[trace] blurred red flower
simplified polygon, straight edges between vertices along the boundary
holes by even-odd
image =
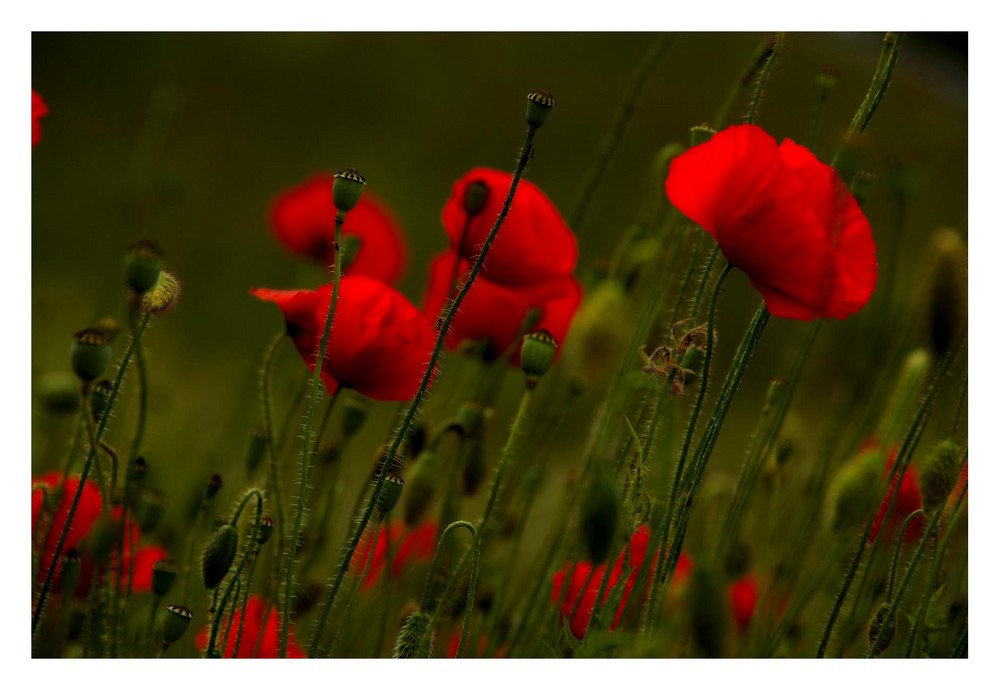
[[[486,653],[488,638],[484,635],[480,635],[475,652],[472,652],[472,640],[467,640],[463,654],[464,657],[479,658],[484,658]],[[445,654],[446,658],[456,658],[461,638],[461,626],[459,626],[448,639],[445,649]],[[507,654],[506,646],[503,645],[494,651],[492,658],[506,658]]]
[[[883,537],[883,544],[888,539],[894,544],[897,537],[896,532],[909,515],[922,507],[919,479],[914,463],[911,462],[903,477],[892,512],[888,519],[887,532]],[[886,517],[895,481],[890,486],[877,511],[868,540],[873,542]],[[918,542],[922,536],[925,524],[924,515],[912,519],[907,527],[903,542],[909,544]],[[883,476],[888,477],[899,450],[894,450],[887,459]]]
[[[341,386],[354,389],[361,394],[377,400],[408,400],[416,393],[434,346],[435,336],[430,321],[400,293],[384,283],[363,276],[347,276],[342,279],[334,320],[321,373],[322,379],[331,395]],[[304,361],[313,369],[332,294],[332,285],[326,284],[315,290],[279,290],[256,288],[250,292],[259,299],[277,304],[285,318],[289,334]]]
[[[736,125],[716,134],[708,142],[692,148],[672,161],[666,183],[666,194],[676,207],[715,238],[727,260],[746,273],[774,316],[804,320],[828,317],[843,318],[860,310],[868,301],[876,285],[877,267],[871,227],[849,190],[833,168],[818,161],[810,151],[786,138],[780,145],[757,125]]]
[[[324,173],[313,177],[297,187],[284,191],[274,202],[270,215],[272,229],[277,237],[289,250],[316,259],[328,267],[334,264],[335,210],[332,197],[333,175]],[[342,232],[342,244],[350,252],[352,240],[361,243],[349,264],[345,264],[344,275],[364,276],[394,284],[401,276],[405,266],[407,252],[399,224],[386,206],[371,193],[365,193],[357,205],[347,214]]]
[[[237,658],[279,658],[278,615],[277,607],[271,606],[265,621],[264,615],[268,608],[267,601],[256,595],[251,595],[247,600],[246,617]],[[223,657],[232,657],[236,647],[236,640],[242,616],[238,608],[228,634],[224,641]],[[305,652],[294,640],[294,629],[289,631],[289,636],[287,658],[305,658]],[[204,651],[207,647],[211,627],[207,626],[196,634],[195,643],[200,650]],[[228,619],[224,618],[218,634],[216,649],[223,647],[223,639]]]
[[[759,589],[756,577],[751,573],[729,585],[728,592],[728,597],[733,620],[737,629],[741,633],[745,631],[752,619],[757,606]]]
[[[596,566],[588,562],[580,562],[572,565],[568,564],[553,576],[552,602],[557,603],[563,616],[567,618],[571,616],[570,629],[577,638],[583,639],[589,625],[606,568],[604,564]],[[649,528],[644,525],[632,535],[629,546],[622,550],[612,567],[612,571],[602,599],[602,606],[606,603],[608,597],[623,575],[626,550],[629,556],[629,569],[621,601],[610,628],[615,631],[627,604],[646,553],[649,540]],[[681,586],[691,571],[691,561],[683,552],[679,559],[671,586]],[[565,579],[572,566],[570,580],[560,601]],[[648,593],[651,580],[644,588]]]
[[[533,309],[539,309],[539,319],[529,330],[547,330],[561,346],[582,298],[582,291],[579,284],[570,274],[543,283],[509,286],[493,282],[481,275],[477,277],[452,322],[446,341],[448,347],[455,348],[464,341],[488,339],[493,357],[501,355],[516,341],[528,312]],[[448,298],[457,256],[448,250],[432,259],[428,289],[424,303],[424,312],[430,319],[435,319]],[[470,266],[468,262],[461,260],[458,275],[460,282]],[[514,351],[513,364],[519,364],[519,347]]]
[[[521,179],[504,224],[494,240],[480,276],[510,286],[538,283],[566,276],[574,269],[577,258],[577,244],[575,236],[565,223],[556,207],[540,189],[529,181]],[[477,168],[470,171],[454,184],[452,192],[442,212],[442,220],[453,250],[470,262],[474,262],[501,210],[513,177],[511,173],[485,168]],[[489,190],[481,211],[470,217],[465,209],[466,189],[472,183],[482,183]]]
[[[390,540],[392,545],[392,560],[390,568],[390,577],[397,578],[403,574],[408,565],[431,559],[435,553],[437,541],[437,524],[433,520],[423,523],[411,529],[401,520],[394,520],[389,524],[388,535],[384,524],[380,527],[372,554],[372,529],[367,530],[354,553],[350,566],[350,573],[356,577],[362,573],[370,555],[372,560],[362,586],[364,590],[374,586],[384,574],[385,561]]]
[[[44,116],[48,114],[48,108],[41,96],[36,91],[32,90],[32,147],[38,144],[42,137],[40,119]]]

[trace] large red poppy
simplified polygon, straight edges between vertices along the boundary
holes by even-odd
[[[453,349],[466,340],[488,339],[494,357],[502,354],[517,340],[529,310],[539,309],[539,320],[530,329],[534,331],[546,330],[562,345],[582,298],[582,291],[577,281],[569,274],[545,282],[531,285],[509,286],[478,276],[467,294],[453,320],[445,344]],[[453,252],[448,251],[435,257],[431,263],[428,290],[424,304],[424,314],[435,320],[448,297],[457,258]],[[469,267],[468,262],[460,261],[458,280],[460,286]],[[514,352],[513,363],[519,364],[519,347]]]
[[[38,144],[42,137],[40,118],[48,114],[48,109],[46,104],[40,95],[36,91],[32,90],[32,147]]]
[[[868,301],[876,285],[877,267],[871,227],[844,182],[833,168],[820,162],[810,151],[786,138],[779,146],[771,136],[755,125],[735,125],[717,134],[706,142],[673,159],[666,182],[666,191],[671,203],[715,238],[727,260],[746,273],[774,316],[805,320],[827,317],[843,318],[860,310]]]
[[[436,339],[430,321],[400,293],[382,282],[361,276],[346,276],[341,281],[336,312],[321,373],[322,379],[331,395],[341,386],[351,388],[366,396],[378,400],[408,400],[416,394]],[[332,286],[328,284],[316,290],[278,290],[259,288],[250,291],[259,299],[277,304],[285,317],[289,334],[306,364],[313,369],[332,294]]]
[[[493,281],[513,286],[543,282],[568,275],[574,269],[577,258],[577,244],[575,236],[565,223],[556,207],[540,189],[529,181],[521,179],[506,219],[492,245],[480,275]],[[467,260],[474,262],[501,210],[512,180],[512,173],[485,168],[475,168],[456,182],[442,213],[442,221],[453,249]],[[482,183],[489,190],[482,210],[470,218],[465,209],[466,188],[472,183]]]
[[[435,552],[437,543],[437,524],[433,521],[426,522],[411,529],[401,520],[393,520],[389,525],[387,530],[384,524],[379,527],[379,531],[372,554],[372,529],[367,530],[352,558],[349,571],[355,576],[360,576],[370,556],[371,562],[362,585],[364,590],[375,586],[384,573],[385,561],[390,540],[392,545],[392,561],[390,567],[390,577],[399,578],[409,565],[432,559]]]
[[[316,259],[325,265],[332,266],[334,261],[335,209],[332,196],[333,174],[318,174],[297,187],[285,191],[274,201],[270,216],[272,228],[278,239],[291,251]],[[358,203],[346,216],[342,233],[342,242],[346,248],[353,239],[361,243],[343,274],[365,276],[393,284],[400,278],[405,266],[407,250],[398,223],[387,207],[371,193],[366,192]]]
[[[248,597],[245,621],[236,658],[278,658],[280,650],[278,632],[278,612],[276,606],[271,606],[266,618],[263,618],[269,607],[266,601],[257,595]],[[223,649],[223,656],[227,658],[232,657],[236,647],[236,641],[242,617],[241,610],[237,609],[233,622],[229,629],[229,636],[224,635],[229,619],[224,619],[219,631],[216,643],[216,649]],[[294,639],[294,631],[290,629],[287,653],[287,658],[303,658],[307,655]],[[203,651],[207,648],[210,629],[208,625],[196,634],[195,645]]]

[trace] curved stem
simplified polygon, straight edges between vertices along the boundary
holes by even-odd
[[[277,524],[276,535],[278,541],[274,559],[273,585],[277,588],[280,582],[281,556],[284,552],[284,534],[286,526],[284,519],[283,496],[281,492],[278,447],[279,439],[275,437],[273,415],[271,405],[270,378],[278,349],[285,338],[286,331],[282,330],[273,337],[265,352],[264,360],[259,373],[259,384],[264,423],[264,427],[267,443],[269,480]],[[291,418],[292,412],[287,416]]]
[[[238,654],[241,644],[246,618],[246,611],[252,586],[253,577],[261,547],[257,546],[250,562],[245,589],[240,606],[240,618],[237,630],[237,634],[232,658],[238,658]],[[226,638],[228,641],[228,632]]]
[[[761,67],[748,112],[746,116],[746,124],[754,124],[756,120],[757,114],[763,95],[763,91],[778,54],[783,46],[784,36],[783,32],[779,32],[775,35],[773,47],[770,50],[762,67]]]

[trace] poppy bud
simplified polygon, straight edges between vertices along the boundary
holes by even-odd
[[[67,413],[77,409],[80,397],[79,381],[71,375],[63,372],[52,372],[38,378],[36,385],[36,390],[42,405],[47,411],[57,414]]]
[[[867,637],[872,656],[881,656],[891,644],[895,635],[897,626],[898,610],[890,620],[888,616],[890,608],[889,602],[883,602],[876,610],[869,622],[867,629]],[[880,633],[882,638],[877,647],[872,648],[878,640]],[[885,632],[881,633],[884,626]]]
[[[269,440],[267,433],[262,427],[253,427],[250,432],[250,437],[247,450],[246,461],[246,466],[248,474],[252,473],[261,465],[265,458],[267,451]]]
[[[232,565],[237,551],[238,535],[235,527],[227,523],[218,528],[202,555],[202,571],[203,583],[207,589],[213,589],[220,584]]]
[[[162,493],[154,490],[145,490],[140,495],[136,503],[135,510],[135,517],[140,529],[144,532],[149,532],[153,530],[159,522],[163,514],[165,506],[165,502]]]
[[[485,416],[483,407],[478,403],[470,401],[466,401],[460,405],[456,415],[460,422],[463,436],[466,438],[478,438],[482,436],[485,422]]]
[[[694,147],[706,142],[714,136],[718,132],[716,130],[706,123],[701,124],[690,128],[690,145]]]
[[[354,168],[346,168],[335,172],[333,186],[333,198],[334,204],[339,214],[345,214],[354,208],[360,200],[366,181],[363,175]]]
[[[345,392],[345,407],[342,419],[342,429],[345,437],[350,437],[356,434],[361,428],[367,419],[371,406],[369,399],[349,390]]]
[[[75,549],[69,549],[62,558],[63,564],[61,574],[61,584],[63,596],[68,597],[75,591],[80,578],[81,570],[81,559]]]
[[[690,577],[687,602],[691,631],[704,656],[714,658],[723,657],[726,642],[728,613],[724,587],[715,573],[700,564],[694,570]]]
[[[397,474],[388,474],[383,482],[376,500],[376,507],[382,515],[389,513],[396,505],[402,493],[404,484],[402,477]]]
[[[483,446],[481,438],[477,438],[463,443],[461,460],[463,489],[466,495],[472,495],[476,493],[486,475],[486,464]]]
[[[629,302],[622,284],[615,279],[606,279],[596,286],[585,298],[573,321],[571,336],[567,342],[567,353],[573,368],[578,371],[581,381],[593,387],[600,387],[610,376],[614,369],[613,364],[627,345]]]
[[[930,354],[925,350],[919,349],[910,353],[904,361],[891,398],[880,425],[878,437],[888,442],[898,439],[909,420],[919,397],[923,393],[926,379],[931,363]]]
[[[111,316],[105,316],[98,320],[96,324],[97,328],[104,332],[110,342],[113,342],[120,331],[118,320]]]
[[[273,518],[269,515],[264,515],[261,520],[257,535],[257,542],[261,547],[269,541],[273,533],[275,526]]]
[[[125,275],[126,283],[136,294],[142,294],[154,287],[160,278],[160,274],[164,267],[164,254],[158,244],[149,240],[141,240],[130,247],[125,259]]]
[[[90,328],[77,332],[73,337],[70,352],[71,365],[74,372],[81,381],[88,383],[98,378],[107,368],[110,364],[112,354],[109,340],[104,332],[97,328]]]
[[[946,440],[935,447],[930,455],[922,465],[919,475],[920,481],[920,491],[925,512],[931,514],[945,504],[957,480],[961,466],[961,457],[958,446],[950,440]]]
[[[212,474],[208,480],[204,488],[204,497],[206,501],[211,501],[218,493],[221,489],[222,485],[222,480],[220,474]]]
[[[91,407],[91,411],[93,418],[96,422],[100,420],[107,409],[113,387],[112,382],[107,379],[103,379],[94,385],[90,399]]]
[[[865,516],[877,502],[884,461],[882,454],[877,448],[862,452],[860,457],[851,460],[840,468],[832,479],[825,503],[826,521],[830,528],[837,533],[858,528]]]
[[[836,66],[829,64],[825,64],[820,67],[819,75],[817,75],[817,86],[825,92],[830,90],[835,87],[839,79],[840,73]]]
[[[485,206],[490,190],[488,186],[482,181],[474,181],[467,185],[463,201],[463,207],[467,215],[471,217],[479,214]]]
[[[937,356],[943,357],[951,346],[967,316],[967,260],[964,242],[957,232],[948,228],[942,228],[935,232],[932,241],[933,249],[936,254],[932,273],[929,305],[927,311],[929,339],[933,350]]]
[[[425,450],[418,457],[407,485],[408,489],[404,506],[404,518],[407,525],[413,527],[420,522],[430,505],[434,496],[439,469],[436,454],[430,450]]]
[[[434,633],[431,629],[432,619],[430,615],[422,611],[416,611],[408,616],[397,637],[393,654],[393,658],[430,658],[433,649]]]
[[[178,605],[167,605],[167,613],[163,621],[162,636],[164,648],[180,640],[188,628],[193,616],[192,612],[184,606]]]
[[[537,384],[537,380],[551,368],[557,351],[557,343],[554,337],[545,330],[541,330],[528,334],[523,337],[520,357],[522,370],[526,377],[526,384],[529,389],[533,389]]]
[[[157,282],[150,288],[144,292],[138,294],[137,301],[139,309],[144,313],[156,316],[164,315],[173,309],[179,300],[181,292],[181,281],[173,274],[165,270],[160,272]]]
[[[168,558],[163,558],[156,562],[153,567],[152,574],[152,583],[151,587],[153,595],[158,598],[165,596],[169,591],[173,585],[178,575],[178,570],[174,562]]]
[[[526,120],[530,129],[534,130],[540,128],[545,122],[552,109],[556,104],[554,97],[548,92],[543,90],[535,90],[528,94],[528,100],[526,114]]]
[[[604,563],[609,555],[618,532],[619,512],[620,512],[618,488],[607,470],[597,472],[587,487],[581,506],[580,519],[580,529],[584,539],[589,561],[593,563]]]

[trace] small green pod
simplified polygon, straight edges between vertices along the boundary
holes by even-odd
[[[217,530],[203,552],[202,559],[202,574],[204,586],[208,589],[213,589],[219,585],[225,577],[232,565],[237,552],[238,536],[237,530],[231,525],[226,523]]]

